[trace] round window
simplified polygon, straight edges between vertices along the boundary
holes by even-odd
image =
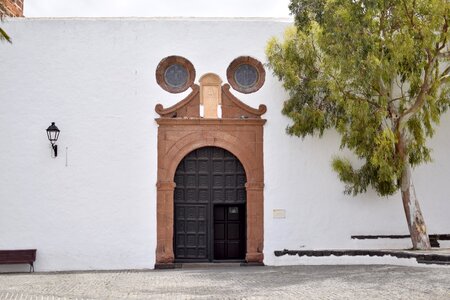
[[[237,91],[244,93],[252,93],[260,89],[264,83],[265,79],[265,71],[262,63],[255,59],[251,57],[247,56],[242,56],[233,60],[227,69],[227,78],[230,85]]]
[[[257,83],[259,75],[257,70],[254,66],[247,64],[243,64],[239,66],[238,66],[234,74],[234,78],[237,84],[242,87],[244,88],[248,88],[252,87]]]
[[[185,85],[188,80],[189,74],[188,76],[188,72],[185,67],[179,64],[173,64],[168,67],[165,71],[164,76],[165,82],[170,86],[176,88],[178,88],[184,85]]]
[[[186,90],[193,85],[195,78],[195,70],[191,62],[183,57],[177,56],[169,56],[160,61],[156,70],[156,75],[157,83],[165,90],[172,93],[178,93],[182,92]]]

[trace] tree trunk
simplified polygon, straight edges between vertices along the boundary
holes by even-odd
[[[407,157],[402,175],[401,190],[403,204],[407,221],[408,227],[411,237],[413,249],[424,250],[431,248],[428,234],[427,233],[425,222],[417,199],[413,183],[411,177],[411,169]]]

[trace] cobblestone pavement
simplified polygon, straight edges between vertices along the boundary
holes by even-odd
[[[368,265],[360,266],[350,265],[348,266],[301,266],[279,267],[225,267],[209,269],[186,269],[143,271],[130,271],[62,273],[8,274],[0,275],[0,299],[174,299],[190,299],[194,298],[207,299],[259,299],[263,298],[274,299],[438,299],[450,299],[450,267],[416,267]]]

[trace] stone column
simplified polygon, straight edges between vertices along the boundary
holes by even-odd
[[[246,183],[247,197],[247,244],[246,263],[262,263],[264,258],[263,249],[263,237],[264,239],[263,224],[264,220],[263,217],[264,208],[263,203],[263,196],[264,182],[254,182],[252,183]]]
[[[173,230],[174,208],[174,202],[173,198],[175,186],[175,182],[171,181],[158,181],[156,187],[157,185],[157,237],[156,260],[156,264],[170,264],[174,262],[173,241]]]

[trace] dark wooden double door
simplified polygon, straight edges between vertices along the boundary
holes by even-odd
[[[175,260],[180,261],[198,261],[243,260],[246,252],[246,192],[245,187],[246,177],[244,169],[239,160],[231,153],[221,148],[213,147],[205,147],[193,151],[180,162],[175,175],[176,187],[174,193],[174,244]]]

